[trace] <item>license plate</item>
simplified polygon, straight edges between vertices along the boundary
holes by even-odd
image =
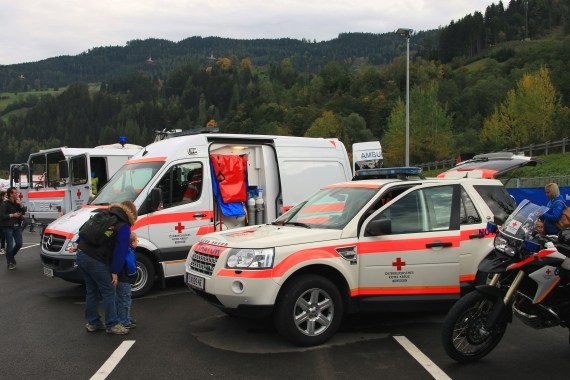
[[[54,273],[53,269],[49,268],[44,266],[43,269],[43,274],[46,276],[54,278]]]
[[[190,274],[187,274],[186,282],[188,286],[201,290],[204,290],[205,280],[204,278]]]

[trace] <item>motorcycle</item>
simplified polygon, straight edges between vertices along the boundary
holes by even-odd
[[[543,236],[535,233],[535,225],[540,216],[548,209],[525,200],[515,210],[501,227],[489,221],[487,228],[491,233],[495,233],[494,250],[479,263],[478,271],[488,274],[486,284],[479,286],[456,302],[445,318],[442,331],[442,343],[447,354],[453,359],[459,362],[469,362],[478,360],[490,353],[499,344],[514,314],[527,325],[535,329],[548,328],[558,326],[570,328],[570,230],[564,230],[557,236]]]

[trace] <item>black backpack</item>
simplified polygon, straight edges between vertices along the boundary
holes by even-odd
[[[110,238],[114,237],[115,224],[118,222],[118,217],[106,209],[96,210],[96,212],[79,228],[79,235],[80,241],[83,241],[89,245],[94,246],[102,246],[109,242]]]

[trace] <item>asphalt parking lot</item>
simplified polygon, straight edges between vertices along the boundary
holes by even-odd
[[[567,379],[570,372],[570,354],[567,329],[557,328],[535,331],[515,321],[496,350],[482,361],[468,365],[459,365],[446,356],[440,344],[439,337],[444,313],[355,315],[346,318],[339,333],[326,345],[310,348],[301,348],[290,345],[277,334],[270,323],[262,321],[246,321],[226,316],[197,297],[187,289],[182,280],[170,280],[166,289],[156,289],[148,296],[133,301],[133,315],[137,320],[137,327],[127,336],[108,335],[104,332],[88,333],[84,330],[83,309],[83,287],[43,276],[39,256],[39,234],[24,233],[24,250],[18,254],[18,268],[9,272],[4,264],[0,266],[0,377],[8,379],[103,379],[138,378],[153,379],[180,378],[283,379],[287,378],[314,379],[376,378],[417,379],[475,379],[504,377],[522,379],[535,379],[547,376],[551,379]]]

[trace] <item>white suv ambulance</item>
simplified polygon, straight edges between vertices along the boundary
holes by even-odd
[[[458,299],[464,288],[471,286],[476,280],[478,262],[491,251],[493,239],[486,231],[486,223],[496,218],[505,219],[514,210],[515,204],[498,179],[379,179],[348,182],[326,186],[270,224],[208,234],[192,247],[187,259],[185,281],[192,290],[228,314],[242,316],[272,316],[278,332],[296,344],[307,346],[322,344],[336,332],[344,313],[362,311],[411,311],[447,305]]]

